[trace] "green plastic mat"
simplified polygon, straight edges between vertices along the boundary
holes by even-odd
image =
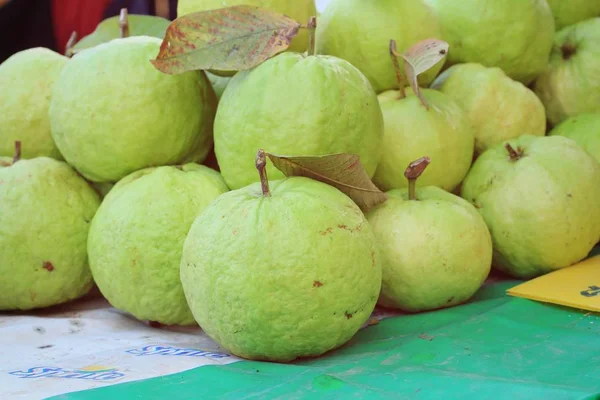
[[[376,399],[528,399],[600,399],[600,315],[572,309],[505,296],[505,290],[519,283],[515,280],[484,286],[469,304],[439,311],[414,315],[403,315],[386,319],[361,331],[345,346],[320,358],[285,364],[243,361],[223,366],[207,366],[167,376],[56,396],[51,399],[85,400],[156,399],[339,399],[355,398]]]

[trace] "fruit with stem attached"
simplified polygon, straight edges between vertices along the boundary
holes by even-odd
[[[292,177],[268,181],[265,154],[259,150],[256,160],[260,181],[243,188],[225,193],[215,200],[194,222],[184,243],[181,267],[181,280],[188,303],[197,322],[208,335],[235,355],[249,359],[285,362],[299,357],[318,356],[347,342],[369,318],[375,306],[381,286],[381,264],[377,242],[360,208],[347,196],[332,186],[306,177]]]
[[[573,140],[596,159],[600,164],[600,112],[598,113],[590,113],[580,114],[564,121],[558,125],[547,134],[550,136],[563,136]]]
[[[600,208],[597,203],[600,196],[600,164],[572,140],[561,136],[544,136],[525,135],[489,149],[478,157],[462,185],[461,196],[473,204],[484,218],[492,235],[494,250],[493,265],[516,278],[527,279],[569,266],[585,258],[600,238]]]

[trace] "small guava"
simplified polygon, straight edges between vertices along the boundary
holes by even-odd
[[[347,343],[368,319],[375,307],[381,286],[381,261],[375,237],[361,210],[350,198],[334,187],[306,177],[292,177],[266,182],[263,159],[260,182],[221,195],[195,220],[185,241],[181,266],[181,279],[186,297],[196,321],[211,338],[237,356],[249,359],[285,362],[301,357],[318,356]]]
[[[52,138],[48,114],[53,86],[63,68],[70,59],[49,49],[41,47],[35,47],[17,52],[4,61],[0,66],[0,156],[13,156],[15,141],[20,141],[23,147],[21,158],[26,159],[42,156],[54,158],[59,160],[63,159]]]
[[[590,113],[580,114],[564,121],[551,130],[548,134],[550,136],[563,136],[573,140],[596,159],[600,164],[600,112],[598,113]]]
[[[168,75],[157,70],[150,62],[158,53],[162,41],[156,37],[132,36],[106,42],[77,53],[63,69],[54,87],[50,108],[50,119],[53,137],[57,146],[67,161],[86,178],[95,182],[115,182],[135,171],[149,167],[203,161],[212,145],[212,130],[217,101],[216,96],[203,71],[192,71],[176,75]]]
[[[501,142],[527,134],[542,136],[546,135],[546,118],[544,106],[534,92],[519,82],[511,79],[498,67],[488,67],[475,63],[464,63],[455,65],[446,70],[436,78],[430,87],[446,94],[455,100],[465,111],[474,129],[475,135],[475,154],[480,154],[488,148]]]
[[[410,312],[419,312],[449,307],[468,301],[482,285],[491,270],[492,252],[491,236],[484,220],[474,207],[465,200],[434,186],[414,188],[415,182],[428,158],[422,158],[408,168],[406,174],[412,187],[387,191],[388,200],[370,211],[366,216],[372,228],[382,255],[382,286],[379,302],[382,306]]]
[[[92,222],[88,242],[90,266],[95,282],[106,299],[116,308],[129,313],[139,320],[146,320],[168,325],[190,325],[195,323],[185,299],[179,276],[179,269],[183,244],[188,231],[196,216],[215,199],[228,189],[219,173],[205,166],[192,163],[179,166],[164,166],[137,171],[120,180],[108,193]]]
[[[516,278],[529,279],[569,266],[585,258],[600,239],[600,164],[572,140],[561,136],[543,136],[524,135],[493,147],[478,157],[462,185],[461,196],[475,206],[484,218],[491,233],[494,248],[493,265]]]
[[[14,163],[11,158],[0,158],[0,275],[0,310],[28,310],[61,304],[85,295],[93,285],[92,275],[89,268],[86,245],[89,227],[100,203],[98,195],[85,180],[65,162],[46,157],[38,157],[30,159],[23,159]]]

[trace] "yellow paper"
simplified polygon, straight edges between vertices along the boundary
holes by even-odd
[[[538,301],[562,305],[595,312],[600,312],[600,254],[572,266],[541,276],[511,288],[506,292],[510,295]]]

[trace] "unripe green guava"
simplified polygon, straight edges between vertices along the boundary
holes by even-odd
[[[598,113],[590,113],[580,114],[564,121],[551,130],[547,135],[552,136],[558,135],[566,137],[573,140],[596,159],[600,164],[600,112]]]
[[[556,31],[560,30],[565,27],[594,17],[600,17],[600,0],[547,0],[553,12],[555,21]]]

